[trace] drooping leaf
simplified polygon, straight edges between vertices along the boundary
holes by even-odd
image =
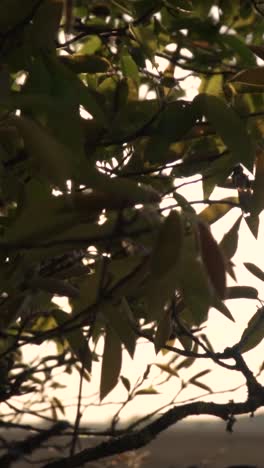
[[[235,322],[235,320],[232,315],[230,311],[224,302],[222,301],[217,297],[215,297],[213,305],[215,309],[216,309],[221,313],[227,318],[232,321]]]
[[[127,391],[129,392],[131,387],[131,384],[128,378],[122,375],[121,374],[120,379],[124,386]]]
[[[221,38],[226,46],[231,49],[231,51],[237,55],[244,67],[248,66],[249,67],[254,67],[256,63],[256,60],[252,51],[250,47],[248,47],[244,40],[238,36],[234,35],[230,35],[224,34]]]
[[[202,260],[205,266],[211,282],[219,298],[225,298],[226,282],[226,274],[225,261],[222,253],[208,226],[202,222],[198,222],[197,227],[198,225],[200,243]]]
[[[139,74],[137,65],[129,53],[127,49],[125,49],[122,54],[121,57],[121,65],[122,71],[124,76],[132,79],[133,81],[137,86],[138,88],[140,81]]]
[[[186,216],[185,223],[185,233],[184,242],[181,254],[181,258],[177,270],[177,277],[179,288],[183,295],[183,298],[187,308],[188,308],[193,316],[193,320],[196,325],[201,324],[207,317],[208,311],[213,302],[214,292],[212,284],[205,266],[203,263],[200,255],[199,236],[198,226],[196,220],[191,217]]]
[[[230,229],[223,237],[219,245],[220,249],[222,250],[224,254],[227,259],[231,259],[235,254],[237,249],[238,243],[239,228],[242,219],[242,215],[241,215]]]
[[[160,393],[153,387],[149,387],[147,388],[146,388],[139,390],[135,392],[135,396],[138,395],[156,395]]]
[[[136,339],[137,337],[133,328],[133,316],[128,304],[125,298],[122,298],[121,302],[116,304],[106,303],[101,309],[107,321],[115,332],[119,339],[124,345],[130,356],[133,358],[136,344]]]
[[[74,72],[78,74],[83,73],[103,73],[107,71],[110,67],[110,63],[106,59],[101,57],[97,55],[79,54],[74,54],[72,55],[64,55],[59,57],[60,61]]]
[[[258,267],[254,264],[250,262],[244,262],[244,266],[255,276],[262,281],[264,281],[264,272]]]
[[[164,372],[165,372],[171,375],[172,376],[180,377],[179,376],[179,375],[176,370],[171,367],[167,364],[155,364],[156,366]]]
[[[170,313],[167,312],[164,316],[162,316],[158,324],[157,330],[155,335],[154,344],[156,353],[158,353],[162,348],[165,344],[169,338],[171,333],[171,322]]]
[[[122,360],[122,349],[121,342],[115,332],[109,324],[106,329],[105,341],[104,345],[102,366],[101,370],[100,391],[100,402],[110,393],[113,388],[117,385],[121,368]]]
[[[259,215],[255,215],[254,213],[251,214],[247,216],[244,216],[244,219],[248,227],[253,235],[256,239],[258,238],[259,222]]]
[[[64,335],[68,342],[73,353],[80,361],[84,367],[88,372],[91,372],[92,359],[92,355],[88,345],[88,343],[82,331],[76,324],[72,323],[72,315],[58,309],[52,311],[52,315],[56,321],[58,325],[65,328],[65,333],[63,330],[61,335]],[[69,328],[69,331],[66,329]]]
[[[247,327],[244,331],[239,342],[238,347],[239,351],[242,353],[246,352],[254,348],[261,342],[264,337],[264,310],[261,306],[253,316],[248,323]]]
[[[228,197],[226,198],[221,200],[221,203],[214,203],[209,206],[202,211],[199,215],[203,221],[207,222],[208,224],[212,224],[220,219],[226,214],[233,208],[234,208],[235,204],[238,204],[239,202],[237,197]]]
[[[184,101],[177,101],[170,104],[161,112],[159,117],[153,127],[153,134],[146,146],[144,155],[146,159],[152,163],[156,163],[162,161],[162,157],[166,152],[171,144],[179,140],[186,135],[189,130],[193,127],[197,119],[196,108],[186,104]]]
[[[69,283],[59,279],[53,278],[47,278],[37,277],[30,281],[29,284],[30,288],[34,289],[38,289],[62,296],[71,297],[79,297],[79,293],[78,289]]]
[[[231,286],[227,288],[226,293],[226,299],[236,299],[240,298],[253,299],[258,299],[258,292],[256,288],[249,286]]]
[[[171,211],[167,218],[165,220],[161,227],[160,232],[153,250],[150,262],[150,269],[155,278],[160,278],[170,270],[170,269],[175,267],[180,256],[183,239],[183,226],[180,214],[176,211]]]
[[[197,107],[204,116],[208,119],[232,154],[233,163],[235,164],[240,162],[245,165],[251,172],[253,168],[254,146],[253,141],[250,136],[244,123],[232,108],[227,106],[224,100],[212,95],[200,94],[193,100],[193,106]]]
[[[250,204],[251,210],[250,208],[251,216],[256,216],[260,214],[264,208],[264,186],[263,182],[264,180],[264,151],[260,150],[257,153],[255,164],[255,176],[252,187],[253,193],[250,199]]]
[[[264,86],[264,67],[258,67],[256,68],[252,68],[245,70],[242,71],[233,76],[231,80],[232,82],[244,84],[254,87]]]
[[[73,163],[74,159],[74,155],[70,152],[68,148],[52,137],[48,130],[38,124],[29,118],[20,116],[20,117],[13,116],[9,118],[9,124],[15,126],[21,134],[27,151],[32,161],[33,166],[39,176],[43,176],[58,186],[64,188],[65,186],[66,180],[73,178],[74,174],[74,167]]]

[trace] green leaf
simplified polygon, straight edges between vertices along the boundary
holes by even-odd
[[[183,242],[183,225],[180,213],[176,211],[171,211],[167,218],[165,218],[160,230],[155,246],[154,246],[150,261],[150,269],[154,277],[160,278],[172,268],[176,266],[179,259]]]
[[[192,380],[190,383],[195,386],[200,388],[211,393],[212,393],[212,389],[207,385],[201,382],[196,380]]]
[[[121,67],[124,77],[127,77],[132,79],[137,86],[138,87],[140,83],[140,79],[137,65],[129,53],[128,52],[126,48],[122,53],[121,58]]]
[[[225,34],[221,35],[221,42],[226,45],[230,48],[231,52],[235,53],[241,60],[240,61],[240,66],[242,63],[244,67],[254,67],[256,64],[256,60],[253,53],[247,45],[244,40],[237,35],[228,35]]]
[[[136,391],[134,395],[136,396],[137,395],[156,395],[160,393],[153,387],[149,387],[147,388],[146,388]]]
[[[232,108],[227,105],[222,99],[212,95],[201,94],[193,99],[193,106],[197,108],[208,120],[222,139],[224,143],[230,151],[232,155],[233,164],[240,163],[244,164],[251,172],[253,168],[254,148],[253,141],[250,136],[244,123]]]
[[[252,187],[253,193],[250,199],[250,210],[251,216],[256,216],[260,214],[264,208],[264,186],[263,182],[264,178],[264,151],[258,150],[256,159],[255,164],[255,176]]]
[[[180,377],[179,376],[179,375],[176,370],[170,367],[170,365],[166,364],[155,364],[156,366],[164,372],[165,372],[171,375],[172,376]]]
[[[17,128],[23,138],[26,149],[32,161],[32,165],[39,176],[51,181],[51,182],[60,187],[65,188],[66,180],[73,178],[75,170],[74,163],[74,156],[69,149],[54,138],[47,129],[28,118],[23,116],[18,117],[13,116],[9,118],[9,124]]]
[[[237,197],[227,197],[223,199],[222,198],[221,203],[215,203],[207,207],[201,212],[200,211],[199,216],[201,219],[209,224],[213,224],[214,223],[220,219],[226,214],[234,207],[231,203],[239,203],[239,201]]]
[[[79,293],[78,289],[69,283],[55,278],[46,278],[38,277],[28,282],[29,287],[33,289],[33,290],[38,289],[49,292],[49,293],[56,294],[60,296],[73,297],[79,297]]]
[[[262,281],[264,281],[264,272],[258,267],[254,264],[250,262],[244,262],[244,266],[255,276]]]
[[[36,0],[25,0],[22,2],[18,0],[1,0],[0,9],[0,32],[4,34],[14,27],[30,15],[36,5]]]
[[[224,254],[227,259],[231,259],[235,254],[237,249],[238,243],[238,236],[240,224],[243,217],[242,214],[236,221],[229,231],[224,235],[219,245],[220,249],[222,250]]]
[[[196,219],[190,216],[186,216],[185,223],[185,230],[186,230],[183,247],[181,251],[181,258],[178,264],[177,273],[178,286],[183,295],[183,298],[187,308],[189,309],[193,317],[193,323],[199,325],[206,319],[210,305],[213,305],[215,293],[209,277],[200,255],[198,239],[199,239]]]
[[[87,169],[81,178],[80,182],[86,184],[90,187],[107,194],[115,200],[119,200],[119,206],[127,207],[134,204],[157,203],[161,200],[160,196],[157,191],[150,186],[144,185],[128,179],[119,177],[111,178],[91,168],[87,167]]]
[[[161,320],[164,313],[164,308],[170,299],[171,300],[176,289],[178,283],[177,279],[177,275],[178,267],[171,269],[165,274],[158,278],[151,275],[147,280],[144,289],[144,295],[146,303],[147,309],[147,316],[150,321]]]
[[[109,324],[106,329],[106,333],[103,354],[102,366],[101,370],[100,391],[100,402],[110,393],[113,388],[117,385],[121,368],[122,360],[122,349],[121,342],[116,333]]]
[[[83,73],[106,73],[110,66],[110,63],[104,58],[97,55],[79,54],[74,54],[72,55],[64,55],[59,57],[59,59],[64,65],[68,67],[74,72],[78,74]]]
[[[57,80],[61,81],[65,83],[67,87],[67,99],[71,98],[72,99],[80,104],[102,125],[107,127],[107,119],[106,115],[105,110],[102,105],[102,101],[99,99],[99,95],[95,92],[91,90],[79,79],[77,75],[61,62],[59,60],[56,56],[49,54],[44,54],[43,57],[45,63],[48,69],[53,76],[57,77]]]
[[[145,158],[152,163],[161,163],[163,160],[163,156],[167,151],[169,147],[172,143],[182,139],[195,124],[197,117],[196,108],[183,101],[177,101],[169,104],[161,113],[159,118],[157,119],[157,123],[153,125],[153,134],[146,146],[145,153]]]
[[[58,1],[42,1],[34,16],[34,20],[32,23],[32,46],[36,52],[46,50],[52,51],[55,49],[58,30],[60,25],[60,22],[63,11],[63,6],[62,2]]]
[[[166,343],[170,336],[171,332],[171,321],[170,312],[167,311],[161,318],[158,324],[157,330],[155,335],[154,344],[156,353],[158,353]]]
[[[101,310],[107,320],[107,321],[121,341],[123,343],[131,358],[133,358],[136,344],[137,337],[133,328],[132,329],[133,319],[132,313],[127,302],[125,298],[123,298],[119,304],[115,304],[107,303],[101,307],[100,311]]]
[[[226,299],[237,299],[241,298],[252,299],[258,299],[258,291],[256,288],[249,286],[231,286],[233,287],[228,287],[226,291]]]
[[[68,323],[65,329],[73,327],[72,331],[62,331],[61,334],[64,335],[69,344],[72,351],[76,357],[77,357],[88,372],[91,372],[92,358],[91,352],[89,348],[88,343],[80,328],[77,328],[75,324],[72,323],[72,315],[65,312],[61,310],[57,309],[52,311],[52,315],[59,326],[64,326]]]
[[[232,78],[230,81],[236,83],[245,84],[249,86],[256,87],[264,86],[264,67],[259,67],[255,68],[251,68],[246,70],[244,70],[238,73],[234,76]]]
[[[103,271],[104,266],[104,262],[101,261],[96,264],[94,273],[89,274],[84,276],[81,280],[79,284],[79,297],[72,300],[71,304],[73,308],[73,314],[77,315],[87,309],[88,310],[91,306],[96,305],[98,298],[99,288],[100,288]]]
[[[240,352],[243,353],[248,351],[254,348],[261,342],[264,337],[264,308],[262,307],[257,310],[257,311],[249,321],[247,327],[244,331],[240,340],[237,346]]]
[[[145,26],[141,25],[135,26],[130,26],[130,30],[134,36],[136,41],[140,46],[148,59],[151,61],[155,60],[154,59],[154,55],[157,49],[157,37],[151,27]]]

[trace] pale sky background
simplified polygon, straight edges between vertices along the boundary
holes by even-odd
[[[238,341],[242,332],[250,318],[256,311],[259,304],[256,300],[239,300],[227,301],[227,304],[237,323],[231,322],[217,311],[212,310],[205,330],[215,350],[220,351]],[[249,261],[255,263],[264,270],[263,245],[263,217],[260,224],[258,242],[254,238],[243,220],[241,225],[238,250],[234,258],[235,268],[238,284],[255,286],[259,290],[260,298],[264,298],[264,284],[252,276],[243,265],[243,262]],[[89,406],[83,413],[82,422],[88,423],[103,422],[111,419],[118,406],[105,403],[123,401],[126,397],[126,391],[121,383],[115,388],[98,408],[98,397],[92,396],[99,390],[100,372],[101,364],[94,363],[92,381],[84,384],[83,393],[86,402],[96,403],[96,406]],[[245,382],[240,374],[221,368],[208,360],[200,360],[191,367],[180,371],[180,376],[186,381],[202,369],[214,369],[211,373],[201,378],[201,382],[205,383],[218,391],[230,389]],[[172,377],[168,383],[156,389],[163,393],[158,395],[138,396],[121,414],[122,418],[132,417],[152,411],[170,401],[180,389],[180,380],[176,377]],[[145,371],[147,364],[154,363],[163,363],[167,361],[169,355],[163,356],[161,352],[156,357],[152,344],[139,344],[133,362],[125,351],[121,374],[135,382]],[[65,389],[49,390],[49,396],[53,392],[55,396],[63,401],[65,405],[69,405],[65,416],[59,414],[62,419],[66,417],[74,419],[76,410],[75,406],[79,382],[79,375],[75,370],[71,376],[58,374],[57,381],[65,385]],[[226,215],[213,225],[212,231],[218,241],[225,235],[241,212],[238,208],[234,208]],[[264,359],[264,341],[253,350],[245,354],[246,360],[252,370],[257,372]],[[39,346],[29,346],[24,352],[25,360],[31,360],[35,352],[43,355],[55,353],[55,347],[52,343]],[[203,398],[211,401],[224,402],[230,399],[237,401],[246,398],[246,391],[245,387],[235,393],[227,394],[216,394]],[[182,188],[180,192],[189,200],[203,199],[201,183],[195,183]],[[187,91],[188,99],[192,100],[197,93],[199,79],[188,77],[182,84]],[[200,395],[204,395],[205,391],[190,384],[178,397],[177,402]],[[216,189],[212,194],[212,198],[216,199],[235,194],[234,191]],[[177,68],[174,75],[178,78],[185,77],[189,73]],[[159,369],[153,366],[151,374],[154,380],[160,375]],[[167,61],[160,61],[159,66],[161,70],[167,65]],[[19,404],[20,399],[14,399],[15,405]],[[205,205],[200,206],[195,207],[200,211]],[[163,380],[167,374],[163,374]],[[264,382],[263,377],[259,380]]]

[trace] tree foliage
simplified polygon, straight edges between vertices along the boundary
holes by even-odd
[[[47,400],[47,384],[53,382],[52,370],[58,368],[66,372],[76,367],[82,380],[92,378],[94,361],[102,363],[99,396],[102,401],[121,381],[128,393],[128,402],[140,395],[154,395],[157,389],[148,382],[149,366],[138,384],[132,388],[129,376],[122,375],[123,349],[133,358],[140,339],[152,342],[156,352],[168,352],[168,363],[158,365],[164,376],[180,381],[180,371],[205,358],[229,370],[238,371],[244,376],[248,394],[246,402],[223,405],[201,401],[171,408],[155,419],[148,418],[142,430],[134,423],[122,431],[118,427],[118,414],[105,434],[114,436],[110,443],[74,455],[80,417],[81,395],[75,424],[70,458],[57,460],[46,466],[80,466],[85,462],[142,446],[171,424],[193,414],[209,414],[223,418],[230,430],[235,415],[254,411],[264,404],[264,390],[245,362],[244,354],[258,345],[264,337],[263,306],[256,288],[239,284],[230,287],[230,278],[236,279],[233,258],[237,250],[239,231],[246,224],[254,236],[258,237],[259,217],[264,207],[264,151],[263,147],[264,79],[263,58],[264,9],[258,1],[125,0],[98,1],[76,0],[2,0],[0,7],[0,209],[0,295],[0,371],[1,375],[0,398],[4,406],[28,393],[41,396],[48,403],[55,420],[57,411],[65,412],[60,400]],[[226,326],[237,318],[228,309],[227,299],[258,299],[259,307],[238,340],[221,352],[214,350],[206,334],[206,326],[211,308],[226,317]],[[58,354],[41,358],[35,364],[24,361],[23,350],[26,345],[41,345],[53,341]],[[219,243],[212,234],[210,227],[235,207],[239,213]],[[195,182],[202,182],[203,200],[183,197],[181,187]],[[203,380],[206,370],[189,379],[189,384],[210,392]],[[245,266],[257,279],[264,280],[264,271],[248,261]],[[67,297],[71,308],[70,314],[54,302],[54,296]],[[196,78],[197,92],[191,99],[187,88],[191,77]],[[215,198],[214,189],[232,189],[232,195]],[[19,415],[15,410],[11,416],[3,416],[4,422],[12,426]],[[197,202],[205,204],[199,215],[194,208]],[[35,444],[54,434],[50,429]],[[5,455],[11,463],[17,457],[10,452]],[[55,431],[63,431],[66,427],[55,425]],[[23,410],[30,415],[30,407]]]

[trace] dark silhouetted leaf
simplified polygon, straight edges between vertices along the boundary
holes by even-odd
[[[203,221],[207,222],[208,224],[212,224],[220,219],[231,210],[235,206],[231,204],[238,204],[239,202],[238,198],[236,197],[228,197],[226,198],[221,200],[221,203],[215,203],[209,206],[202,211],[199,215]]]
[[[225,261],[222,253],[218,245],[205,223],[199,222],[198,225],[200,239],[201,249],[201,254],[203,262],[205,266],[211,282],[214,287],[216,292],[220,298],[225,298],[226,282]]]
[[[262,281],[264,281],[264,272],[258,267],[254,264],[250,262],[244,262],[245,267],[255,276]]]
[[[241,162],[250,170],[253,170],[254,145],[244,123],[231,107],[228,107],[225,101],[215,96],[210,95],[200,94],[193,100],[193,105],[198,107],[201,113],[208,119],[222,139],[224,143],[228,148],[232,154],[233,164]]]
[[[237,299],[241,298],[252,299],[258,299],[258,292],[256,288],[249,286],[231,286],[233,287],[228,287],[226,291],[226,299]]]
[[[264,311],[263,307],[258,309],[256,313],[253,316],[248,323],[247,327],[244,331],[238,345],[240,352],[244,353],[254,348],[261,342],[264,337]]]
[[[232,258],[235,254],[237,249],[238,243],[238,236],[240,224],[242,219],[242,215],[241,215],[234,224],[231,228],[223,237],[219,245],[220,248],[223,252],[225,256],[228,260]]]
[[[121,342],[116,334],[109,324],[106,330],[106,333],[104,346],[102,366],[101,372],[100,391],[100,399],[101,401],[110,393],[113,388],[117,385],[121,368],[122,360],[122,349]]]

